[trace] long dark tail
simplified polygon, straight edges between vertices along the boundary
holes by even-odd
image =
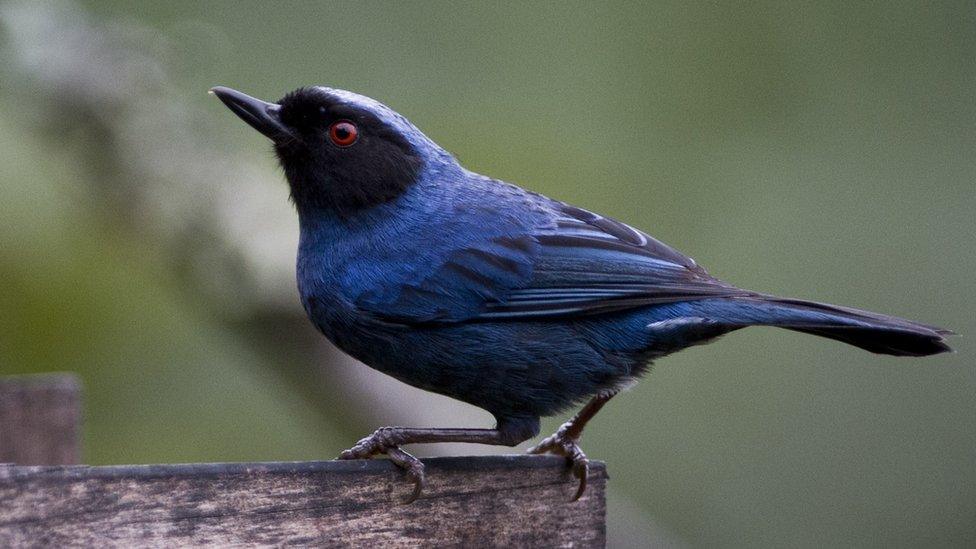
[[[765,296],[758,296],[754,298],[734,298],[726,300],[739,317],[738,319],[727,317],[723,320],[735,324],[737,320],[743,325],[768,325],[816,335],[840,341],[875,353],[899,356],[925,356],[952,351],[945,339],[948,335],[954,335],[952,331],[891,316],[850,308],[814,302]]]

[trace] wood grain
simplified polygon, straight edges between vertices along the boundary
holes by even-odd
[[[0,467],[0,546],[175,546],[228,545],[379,546],[386,547],[415,546],[602,547],[605,542],[605,506],[606,468],[601,462],[592,463],[588,489],[581,501],[569,502],[576,485],[561,457],[525,455],[426,459],[428,486],[420,500],[407,506],[400,503],[411,487],[401,472],[386,460],[279,463],[68,467]]]
[[[80,451],[80,384],[76,376],[68,374],[47,374],[43,375],[0,377],[0,463],[6,462],[27,465],[57,465],[78,463]]]

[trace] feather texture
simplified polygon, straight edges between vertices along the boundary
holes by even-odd
[[[370,294],[356,304],[380,318],[403,323],[452,323],[470,321],[535,319],[608,313],[658,304],[705,298],[755,295],[722,282],[710,276],[690,258],[628,225],[566,204],[542,199],[533,195],[535,201],[548,207],[544,225],[526,228],[523,234],[473,242],[456,252],[418,283],[401,287],[395,300],[381,301]],[[478,300],[476,307],[470,307],[472,298]],[[457,307],[462,301],[467,307]]]

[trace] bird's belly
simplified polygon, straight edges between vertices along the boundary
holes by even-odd
[[[630,379],[633,364],[607,357],[596,350],[569,324],[518,322],[459,324],[438,326],[408,327],[379,322],[360,315],[339,313],[312,317],[313,321],[322,333],[342,350],[363,363],[413,386],[455,398],[482,408],[498,416],[544,416],[553,414],[603,390],[618,386]]]

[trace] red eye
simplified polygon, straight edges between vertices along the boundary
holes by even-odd
[[[358,140],[358,130],[355,124],[347,120],[341,120],[332,124],[329,129],[329,137],[334,144],[340,147],[347,147],[352,145]]]

